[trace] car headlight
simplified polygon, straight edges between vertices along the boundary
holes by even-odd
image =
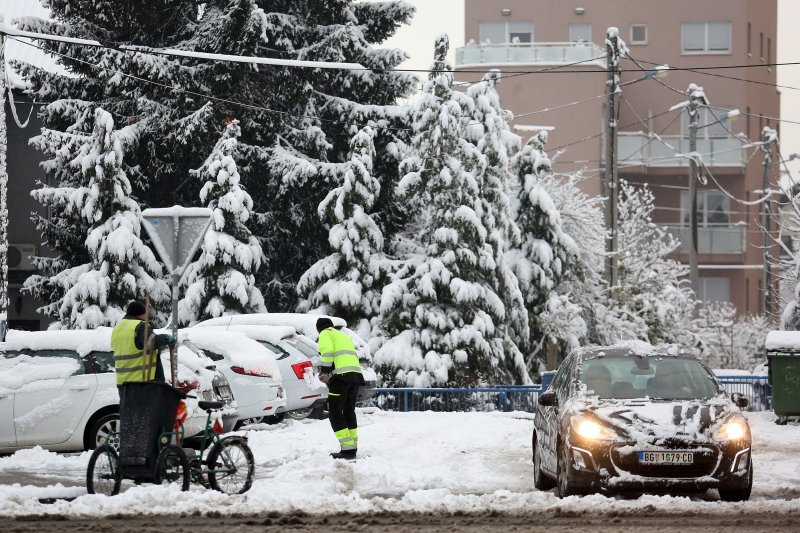
[[[749,440],[750,438],[750,430],[746,420],[740,415],[734,415],[727,420],[717,429],[716,429],[713,435],[715,439],[726,441]]]
[[[579,416],[571,419],[572,430],[578,435],[589,440],[612,440],[616,438],[616,433],[606,426],[586,416]]]

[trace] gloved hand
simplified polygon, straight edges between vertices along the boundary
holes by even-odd
[[[320,373],[319,380],[323,383],[327,385],[329,381],[330,377],[330,373],[326,372]]]
[[[175,338],[173,334],[171,333],[167,333],[168,343],[171,345],[175,344]]]

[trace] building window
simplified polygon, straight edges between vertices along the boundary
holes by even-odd
[[[767,38],[767,52],[766,61],[769,66],[772,62],[772,43],[771,38]]]
[[[731,50],[731,22],[702,22],[700,23],[682,23],[682,49],[684,53],[729,53]]]
[[[632,24],[630,27],[630,44],[642,45],[647,44],[648,40],[648,28],[646,24]]]
[[[759,42],[760,50],[760,57],[761,61],[764,61],[764,34],[762,31],[760,34],[760,44]]]
[[[697,192],[698,226],[706,227],[711,226],[730,226],[730,198],[720,191],[712,190],[702,190]],[[690,226],[690,213],[689,208],[690,204],[689,191],[682,191],[681,198],[681,207],[682,221],[684,226]]]
[[[485,44],[531,43],[533,42],[533,21],[480,21],[480,43]]]
[[[697,132],[698,139],[719,138],[730,137],[729,129],[731,124],[728,120],[721,122],[718,121],[726,111],[731,109],[715,106],[711,109],[702,107],[698,109],[698,124],[699,128]],[[688,116],[685,112],[681,117],[682,123],[682,130],[684,137],[688,137],[690,121]]]
[[[748,22],[747,27],[747,52],[748,56],[752,56],[752,27],[751,23]]]
[[[725,303],[730,302],[730,279],[725,277],[700,277],[699,298],[704,304],[721,303]]]
[[[583,42],[588,43],[592,42],[592,29],[591,24],[570,24],[569,31],[570,42]]]

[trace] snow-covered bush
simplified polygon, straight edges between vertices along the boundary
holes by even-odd
[[[750,369],[765,360],[765,342],[767,333],[772,329],[767,319],[762,315],[738,317],[736,309],[731,303],[718,303],[704,306],[699,309],[697,319],[693,322],[692,333],[696,339],[695,343],[705,361],[714,368]]]
[[[299,310],[305,312],[311,310],[344,318],[352,328],[368,332],[371,328],[369,322],[378,317],[380,310],[380,293],[387,280],[388,273],[386,259],[383,253],[383,235],[370,213],[380,192],[380,184],[373,174],[373,162],[375,155],[373,140],[375,132],[369,125],[357,132],[351,141],[351,159],[344,167],[344,176],[342,185],[332,190],[319,205],[319,215],[330,227],[328,240],[333,253],[317,262],[301,277],[297,288],[302,299]]]
[[[409,154],[399,166],[403,175],[398,187],[398,195],[421,221],[415,239],[423,248],[422,252],[408,257],[393,281],[383,291],[381,306],[383,326],[390,339],[377,351],[374,360],[385,383],[426,387],[443,384],[472,385],[487,382],[519,382],[529,379],[520,351],[509,352],[498,327],[507,318],[503,302],[495,290],[497,266],[486,229],[477,210],[480,203],[480,185],[476,177],[485,170],[485,158],[465,137],[465,128],[472,115],[472,100],[465,94],[453,91],[451,70],[445,59],[449,43],[446,34],[437,37],[432,71],[413,110],[414,135],[409,146]]]
[[[224,133],[201,168],[192,173],[205,182],[200,192],[200,200],[212,210],[212,223],[201,244],[199,258],[189,266],[186,277],[186,292],[179,304],[179,322],[184,325],[192,325],[199,321],[228,314],[239,314],[266,311],[262,294],[255,285],[255,274],[264,259],[260,245],[246,225],[250,219],[253,208],[252,199],[240,183],[240,177],[234,157],[240,131],[239,122],[234,120],[227,127]]]

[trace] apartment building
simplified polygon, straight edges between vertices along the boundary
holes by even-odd
[[[689,123],[687,111],[670,108],[687,99],[683,93],[692,82],[703,87],[711,108],[700,111],[697,147],[706,168],[698,188],[700,297],[707,302],[731,301],[743,315],[778,310],[777,290],[765,291],[765,283],[776,288],[778,276],[764,277],[764,263],[761,206],[747,204],[759,198],[763,187],[763,151],[748,141],[760,141],[763,126],[779,129],[780,104],[774,67],[777,35],[777,0],[466,0],[466,46],[456,51],[457,80],[479,80],[482,71],[498,67],[506,73],[498,87],[504,106],[515,114],[514,127],[523,136],[540,127],[553,128],[548,147],[557,173],[586,171],[586,191],[602,195],[603,185],[606,74],[605,51],[606,29],[616,26],[632,57],[622,62],[618,152],[620,179],[650,185],[656,199],[655,221],[668,227],[684,244],[675,257],[688,263],[689,228],[689,159],[677,155],[688,152]],[[655,80],[645,72],[663,64],[673,67],[701,69],[694,72],[673,69],[663,80]],[[737,109],[742,113],[737,121],[726,120],[727,111]],[[780,169],[773,167],[768,179],[774,188]],[[734,68],[702,70],[722,66]]]

